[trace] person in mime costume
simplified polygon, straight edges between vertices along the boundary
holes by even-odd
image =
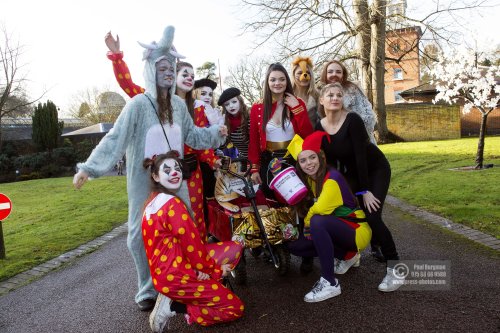
[[[143,59],[145,63],[144,67],[145,93],[136,96],[127,102],[116,121],[113,128],[100,142],[90,155],[86,162],[77,164],[79,172],[74,176],[73,183],[76,188],[80,188],[89,178],[96,178],[106,173],[126,153],[128,205],[128,233],[127,246],[134,260],[138,277],[138,291],[134,299],[142,311],[152,310],[157,294],[153,286],[141,233],[141,223],[144,204],[150,191],[149,175],[142,165],[144,159],[175,149],[183,155],[184,143],[195,149],[217,148],[224,143],[227,135],[227,128],[223,125],[201,128],[194,126],[184,101],[174,94],[176,73],[176,58],[182,57],[176,51],[172,44],[175,27],[167,26],[160,41],[149,44],[138,43],[145,48]],[[189,198],[185,180],[178,194],[189,205]]]

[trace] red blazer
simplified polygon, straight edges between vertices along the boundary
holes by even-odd
[[[260,155],[266,148],[266,135],[265,130],[262,129],[262,123],[264,108],[263,103],[253,104],[250,113],[250,126],[249,141],[248,158],[251,162],[253,171],[257,171],[260,166]],[[290,109],[290,119],[293,126],[294,132],[304,138],[313,132],[313,128],[309,119],[306,106],[302,99],[298,98],[299,105],[294,108]],[[276,110],[277,103],[276,102],[272,104],[272,109],[271,118]]]

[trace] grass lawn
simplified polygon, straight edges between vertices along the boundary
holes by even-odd
[[[81,190],[75,190],[72,185],[72,178],[65,177],[26,181],[13,183],[0,184],[0,192],[7,195],[11,199],[13,208],[10,216],[2,222],[7,260],[0,260],[0,281],[8,278],[42,263],[94,239],[127,221],[127,213],[128,209],[126,189],[126,177],[103,177],[86,183]]]
[[[453,171],[449,169],[467,166],[473,166],[477,147],[478,139],[474,138],[440,141],[412,142],[381,145],[380,147],[390,162],[392,171],[390,194],[407,202],[470,227],[500,238],[500,137],[487,137],[485,141],[484,164],[494,164],[493,168],[476,171]]]

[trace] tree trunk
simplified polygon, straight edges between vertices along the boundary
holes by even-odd
[[[489,113],[481,111],[482,115],[480,128],[478,145],[475,162],[475,169],[482,169],[483,167],[484,149],[484,145],[486,132],[486,128],[487,118]]]
[[[361,68],[361,85],[369,101],[373,104],[372,79],[372,74],[370,66],[371,36],[370,20],[369,11],[367,0],[354,0],[353,3],[354,10],[356,17],[356,33],[357,31],[356,39],[358,51],[360,68]]]
[[[371,25],[371,53],[370,60],[372,73],[373,99],[373,109],[377,117],[378,141],[382,143],[387,142],[388,136],[388,132],[386,120],[385,101],[384,90],[385,86],[384,82],[385,66],[385,58],[386,22],[385,18],[386,0],[374,0],[371,9],[372,16]]]
[[[1,150],[3,142],[2,137],[2,118],[0,115],[0,150]]]

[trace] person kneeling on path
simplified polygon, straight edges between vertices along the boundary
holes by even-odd
[[[364,212],[358,207],[357,201],[344,177],[335,169],[327,166],[324,154],[321,150],[321,141],[327,134],[323,132],[314,132],[304,140],[296,134],[287,149],[297,161],[297,173],[308,189],[308,195],[298,205],[297,209],[300,216],[304,217],[304,230],[297,241],[288,243],[289,251],[295,255],[305,257],[319,257],[321,268],[321,277],[310,292],[305,295],[304,302],[319,302],[340,295],[341,291],[339,282],[334,276],[334,272],[341,275],[358,262],[360,257],[359,253],[370,243],[371,235],[371,229],[366,221]],[[342,265],[335,266],[334,258],[341,259]]]
[[[169,151],[168,153],[144,159],[144,168],[150,168],[152,183],[152,192],[146,203],[142,223],[142,232],[146,254],[154,287],[159,293],[156,303],[149,320],[152,332],[162,332],[176,313],[184,313],[188,324],[196,323],[203,326],[232,321],[239,318],[243,315],[244,306],[241,300],[221,283],[221,279],[227,276],[240,260],[243,249],[241,243],[230,241],[208,244],[204,243],[186,205],[176,194],[179,189],[183,179],[182,165],[177,152]]]

